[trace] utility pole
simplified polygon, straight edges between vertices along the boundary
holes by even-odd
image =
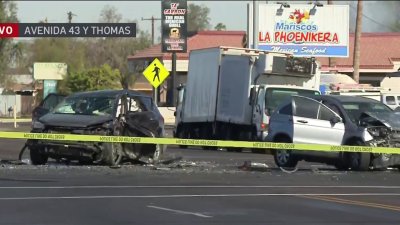
[[[258,11],[259,9],[259,4],[258,0],[253,0],[253,34],[253,49],[257,49],[258,47],[258,37],[259,29],[258,25],[259,15]]]
[[[161,18],[154,18],[154,16],[150,17],[152,18],[144,18],[140,19],[143,21],[146,20],[151,20],[152,27],[151,30],[152,46],[153,45],[155,44],[155,20],[161,20]]]
[[[72,23],[72,20],[73,16],[78,16],[74,14],[70,11],[70,12],[67,13],[68,17],[68,23]]]
[[[337,65],[336,64],[336,63],[334,58],[330,57],[328,59],[328,65],[329,63],[328,67],[331,68]],[[333,5],[333,0],[328,0],[327,3],[329,5]]]
[[[360,56],[360,42],[362,30],[362,20],[363,2],[362,0],[358,0],[357,7],[356,26],[355,30],[354,45],[353,64],[354,71],[353,74],[353,78],[358,84],[359,82],[359,76]]]

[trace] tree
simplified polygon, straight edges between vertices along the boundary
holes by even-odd
[[[58,91],[62,93],[68,93],[80,89],[75,87],[71,89],[68,84],[70,75],[73,79],[77,79],[78,74],[87,73],[89,68],[100,68],[103,64],[107,64],[112,70],[118,70],[120,75],[117,80],[126,88],[132,84],[136,79],[136,75],[133,75],[128,69],[127,60],[127,56],[136,53],[136,51],[146,48],[151,45],[150,35],[146,32],[140,31],[137,27],[137,33],[136,38],[46,38],[36,38],[31,45],[30,43],[27,50],[28,55],[24,61],[27,65],[32,66],[34,62],[65,62],[68,66],[68,74],[66,78],[58,82]],[[115,7],[107,6],[101,12],[99,22],[110,23],[115,23],[123,21],[122,16]],[[127,21],[131,23],[136,21]]]
[[[137,38],[112,38],[92,39],[87,42],[87,57],[91,66],[97,66],[103,63],[108,63],[111,67],[119,70],[121,74],[121,84],[125,89],[134,84],[137,77],[129,71],[128,66],[127,57],[139,50],[149,47],[151,44],[150,35],[146,32],[140,31],[137,26]],[[115,7],[106,5],[102,10],[98,21],[106,23],[117,23],[122,21],[122,16]],[[137,21],[126,21],[130,23],[134,23]]]
[[[209,29],[210,25],[210,20],[209,16],[210,10],[209,8],[203,5],[189,4],[188,7],[187,23],[187,28],[188,32],[200,31],[204,30]]]
[[[214,28],[216,30],[221,31],[222,30],[226,30],[226,25],[222,23],[218,23]]]
[[[11,61],[11,59],[10,55],[14,54],[13,51],[16,48],[13,48],[13,44],[12,40],[7,38],[2,38],[4,39],[0,39],[0,85],[4,85],[7,78],[5,74],[5,72],[9,65]],[[15,3],[16,2],[0,0],[0,23],[18,22],[17,15],[17,7]]]
[[[100,14],[100,22],[105,23],[118,23],[122,20],[122,16],[118,11],[116,7],[108,5],[106,5],[102,10]]]
[[[70,92],[89,91],[109,89],[120,89],[121,87],[120,81],[121,77],[120,73],[118,69],[112,69],[108,64],[104,64],[104,65],[79,72],[72,73],[68,76],[66,84]]]

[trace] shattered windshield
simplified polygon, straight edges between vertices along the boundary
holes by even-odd
[[[345,110],[348,114],[350,118],[353,122],[357,123],[362,113],[392,113],[393,111],[387,106],[386,105],[379,102],[347,102],[342,104]]]
[[[60,114],[73,114],[94,115],[111,115],[113,111],[114,101],[115,103],[115,97],[111,96],[81,96],[77,97],[70,97],[65,99],[54,109],[53,113]]]

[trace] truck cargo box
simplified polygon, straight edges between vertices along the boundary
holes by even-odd
[[[190,52],[189,67],[182,121],[187,122],[211,122],[216,121],[240,124],[251,124],[251,107],[249,103],[250,86],[257,73],[256,71],[258,64],[253,70],[252,56],[241,54],[240,50],[234,53],[225,51],[221,48],[212,48],[208,49],[198,50]]]

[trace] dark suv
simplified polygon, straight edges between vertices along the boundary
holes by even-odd
[[[71,95],[63,99],[53,110],[33,121],[32,133],[55,133],[105,135],[142,137],[164,137],[164,120],[157,107],[151,97],[129,90],[105,90],[103,91],[97,91],[77,93]],[[115,165],[119,164],[122,158],[137,159],[144,157],[148,157],[152,160],[158,160],[166,146],[155,144],[125,144],[117,143],[75,142],[52,140],[28,140],[27,144],[30,150],[32,164],[42,164],[46,163],[49,157],[56,159],[78,160],[85,163],[94,162],[110,165]]]

